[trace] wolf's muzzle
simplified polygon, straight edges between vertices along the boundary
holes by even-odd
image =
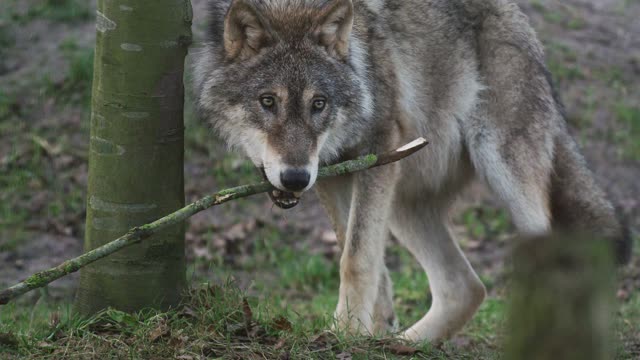
[[[293,191],[301,191],[305,189],[309,184],[311,177],[310,173],[306,169],[292,168],[281,172],[280,177],[281,182],[284,187],[288,190]]]
[[[275,205],[283,209],[290,209],[298,205],[300,196],[300,193],[288,192],[286,191],[274,190],[267,193],[269,197]],[[260,170],[265,180],[269,181],[269,180],[264,169],[261,166]],[[304,186],[308,185],[309,180],[307,180],[307,184]],[[304,189],[304,187],[301,188]]]

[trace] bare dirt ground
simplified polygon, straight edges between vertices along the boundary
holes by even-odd
[[[64,22],[36,18],[19,21],[0,19],[0,26],[11,38],[0,50],[0,105],[0,161],[0,287],[15,282],[37,270],[47,268],[81,252],[84,221],[84,194],[86,183],[89,113],[84,97],[90,88],[85,83],[69,89],[76,63],[83,59],[72,50],[91,48],[94,37],[94,26],[91,20]],[[640,102],[640,2],[620,0],[519,0],[547,49],[548,61],[567,109],[568,118],[598,180],[629,219],[636,233],[640,226],[640,121],[637,114]],[[282,246],[305,247],[336,258],[335,240],[326,217],[313,194],[307,194],[300,206],[287,213],[275,208],[265,196],[234,203],[195,216],[189,223],[187,238],[189,260],[208,260],[223,253],[230,267],[252,255],[252,245],[261,228],[268,227],[285,234]],[[187,202],[218,189],[247,181],[251,170],[237,157],[227,155],[214,137],[192,117],[187,117],[187,152],[185,169]],[[456,215],[456,229],[466,253],[482,275],[500,278],[504,255],[510,246],[503,239],[513,235],[510,227],[498,226],[499,230],[475,234],[469,226],[491,227],[492,215],[496,206],[481,185],[476,185],[464,197],[459,208],[473,207],[474,224]],[[631,267],[625,270],[620,297],[640,287],[640,259],[636,256]],[[69,298],[73,292],[74,276],[53,283],[49,290],[53,297]],[[0,14],[10,5],[17,14],[27,14],[35,0],[0,4]],[[203,0],[193,0],[195,11],[195,33],[201,34],[204,24]],[[196,266],[202,277],[208,277],[207,266]]]

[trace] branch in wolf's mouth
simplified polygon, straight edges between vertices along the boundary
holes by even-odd
[[[131,245],[135,244],[170,226],[175,225],[202,211],[214,206],[236,199],[274,190],[273,186],[266,181],[260,183],[227,189],[205,197],[173,213],[151,223],[133,228],[124,235],[113,241],[73,259],[68,260],[57,266],[34,274],[21,282],[0,292],[0,305],[6,304],[13,299],[27,292],[44,286],[64,276],[77,271],[83,267]],[[395,162],[411,155],[426,146],[428,142],[422,137],[397,150],[379,155],[369,155],[330,166],[323,167],[319,172],[318,177],[322,178],[343,175],[361,171]]]

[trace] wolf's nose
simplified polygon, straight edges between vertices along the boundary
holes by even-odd
[[[310,179],[310,173],[304,169],[288,169],[280,173],[280,179],[282,184],[287,190],[294,191],[299,191],[304,189],[308,186]]]

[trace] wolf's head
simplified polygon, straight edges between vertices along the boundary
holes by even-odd
[[[243,0],[221,1],[214,1],[209,29],[210,39],[196,57],[195,82],[201,116],[210,121],[231,146],[243,150],[259,168],[263,168],[267,179],[279,190],[291,192],[301,192],[310,188],[316,180],[319,163],[329,161],[343,148],[354,144],[359,135],[359,125],[367,118],[372,106],[367,81],[367,63],[362,46],[353,34],[354,8],[351,0]]]

